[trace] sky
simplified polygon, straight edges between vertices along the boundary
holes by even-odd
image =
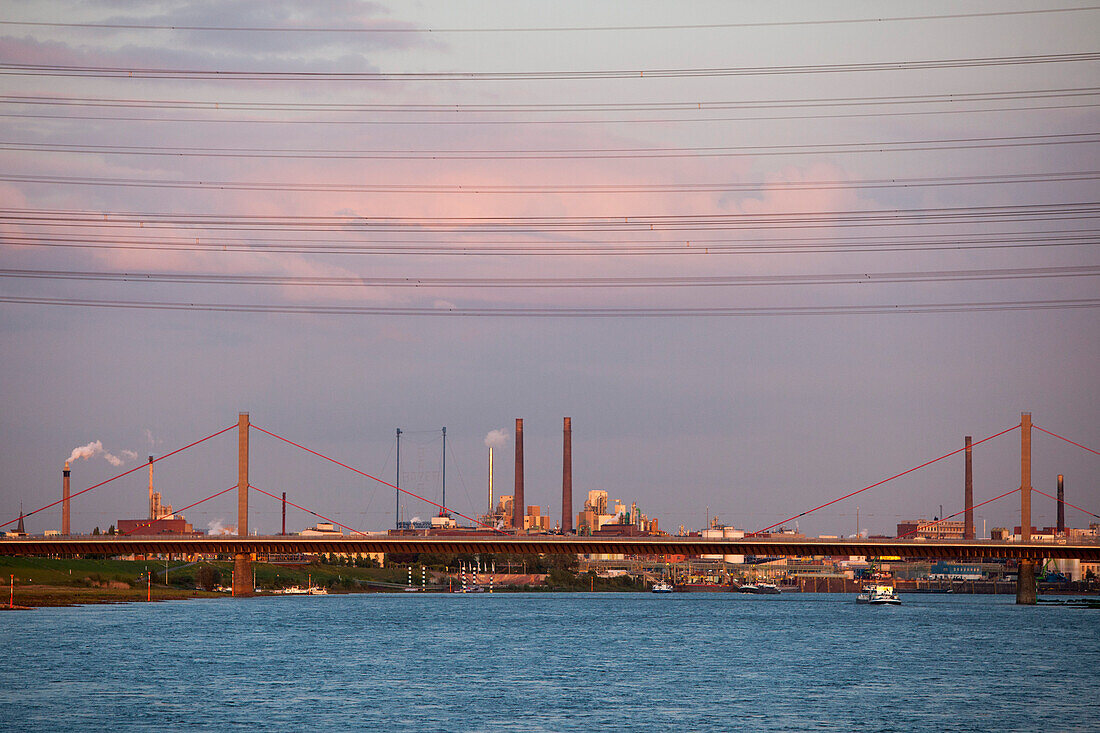
[[[1037,426],[1100,449],[1100,334],[1097,241],[1100,9],[1079,3],[623,3],[89,2],[6,4],[0,22],[0,523],[60,499],[60,467],[75,449],[99,440],[104,450],[72,462],[74,493],[236,423],[237,416],[390,483],[396,480],[395,428],[402,428],[401,485],[440,502],[444,425],[448,507],[471,516],[485,511],[489,431],[505,430],[509,442],[495,452],[495,494],[512,493],[514,419],[524,418],[526,500],[560,519],[562,417],[573,418],[574,511],[593,488],[640,508],[668,531],[700,529],[710,516],[750,532],[768,526],[1011,427],[1029,410]],[[387,529],[396,519],[393,489],[253,431],[250,476],[254,485],[360,531]],[[796,520],[806,534],[894,533],[897,522],[961,511],[964,461],[959,454]],[[236,483],[236,442],[232,431],[156,464],[155,486],[178,509]],[[1032,484],[1050,494],[1062,472],[1068,501],[1100,514],[1098,455],[1037,431]],[[74,532],[146,515],[144,469],[72,500]],[[975,500],[983,501],[1020,486],[1018,431],[975,447]],[[233,491],[183,513],[199,530],[237,523]],[[1017,495],[977,508],[978,529],[1019,524]],[[279,531],[280,504],[253,492],[249,524],[262,533]],[[57,506],[27,519],[28,532],[60,528]],[[1033,524],[1055,524],[1054,501],[1035,496]],[[433,506],[404,497],[403,517],[430,517]],[[315,524],[317,516],[290,509],[288,531]],[[1068,508],[1070,526],[1087,526],[1090,515]]]

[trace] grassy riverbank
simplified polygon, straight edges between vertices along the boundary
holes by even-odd
[[[196,589],[193,580],[166,585],[163,581],[163,563],[159,564],[162,575],[153,577],[157,580],[150,589],[145,580],[146,569],[155,570],[158,563],[151,561],[131,561],[92,559],[58,559],[27,557],[0,557],[0,588],[7,585],[6,592],[0,592],[0,604],[4,608],[66,606],[100,603],[145,602],[150,596],[153,601],[175,600],[198,597],[213,597],[221,594]]]
[[[198,589],[200,569],[207,568],[218,584],[230,585],[233,565],[228,562],[185,563],[180,561],[90,559],[19,557],[0,557],[0,587],[10,584],[14,575],[14,607],[67,606],[100,603],[143,602],[150,596],[155,601],[208,597],[223,597],[227,594]],[[360,567],[317,562],[304,565],[253,564],[256,587],[262,593],[293,586],[320,586],[334,593],[383,592],[400,591],[409,581],[408,566]],[[495,591],[500,592],[545,592],[577,590],[616,591],[644,590],[646,586],[627,577],[601,578],[560,568],[550,568],[548,573],[526,576],[525,585],[503,586],[504,575],[497,575]],[[459,577],[441,567],[426,570],[426,584],[438,590],[459,589]],[[420,566],[414,566],[412,580],[415,588],[421,585]],[[8,609],[8,594],[0,591],[0,605]],[[146,573],[153,575],[151,592],[147,585]],[[484,584],[489,579],[483,574],[480,580]]]

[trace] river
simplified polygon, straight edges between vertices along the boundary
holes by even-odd
[[[415,594],[403,593],[177,601],[0,613],[0,728],[22,731],[271,730],[504,731],[674,730],[1063,731],[1100,729],[1100,610],[1059,607],[1017,607],[1009,596],[947,596],[904,594],[901,607],[857,606],[853,595],[746,596],[735,594]]]

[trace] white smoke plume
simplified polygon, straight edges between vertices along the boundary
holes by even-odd
[[[101,441],[97,440],[73,449],[67,460],[68,464],[78,459],[90,459],[98,455],[102,455],[111,465],[116,467],[120,466],[127,460],[133,460],[137,458],[137,453],[127,450],[120,451],[124,457],[117,456],[105,450]]]
[[[103,450],[102,442],[97,440],[84,446],[78,447],[73,449],[66,462],[72,462],[80,458],[89,459]]]
[[[485,446],[492,448],[499,448],[504,446],[507,442],[509,437],[507,432],[501,429],[494,429],[487,434],[484,440]]]
[[[225,535],[231,535],[235,533],[235,528],[223,526],[221,518],[210,521],[207,525],[208,535],[218,536]]]

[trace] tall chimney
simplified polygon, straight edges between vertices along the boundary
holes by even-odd
[[[1057,477],[1057,531],[1058,535],[1064,535],[1066,531],[1064,513],[1064,476],[1060,473]]]
[[[523,421],[520,417],[515,422],[515,471],[513,505],[513,527],[518,531],[523,531],[525,509],[524,494],[523,440]]]
[[[62,536],[70,536],[70,467],[67,460],[64,465],[63,474],[63,492],[62,515]]]
[[[494,510],[493,501],[493,447],[489,445],[488,476],[488,502],[487,515],[492,515]]]
[[[573,530],[572,517],[572,464],[571,441],[571,418],[565,416],[563,430],[563,473],[562,496],[562,509],[561,530],[563,534],[569,533]]]
[[[975,533],[973,511],[973,482],[972,459],[972,436],[965,436],[965,468],[964,501],[965,516],[964,521],[964,540],[975,540]]]
[[[286,536],[286,494],[285,490],[282,494],[282,514],[281,535]]]

